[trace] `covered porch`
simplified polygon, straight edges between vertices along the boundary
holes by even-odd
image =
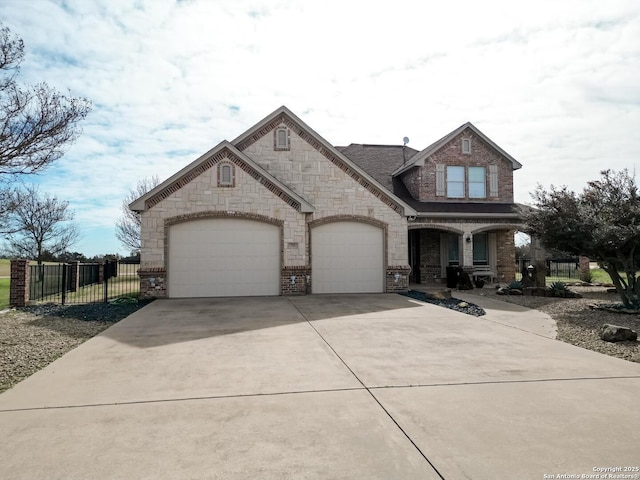
[[[423,223],[415,222],[409,229],[408,235],[409,263],[411,267],[410,284],[446,286],[447,271],[448,267],[461,267],[472,279],[481,279],[488,283],[515,281],[515,244],[514,235],[518,225],[494,223],[459,223],[455,224],[437,223]]]

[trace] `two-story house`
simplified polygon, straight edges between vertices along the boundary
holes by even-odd
[[[404,146],[353,145],[334,147],[285,107],[281,107],[232,141],[225,140],[130,205],[131,209],[142,214],[141,287],[143,296],[182,297],[381,292],[399,291],[408,288],[409,282],[424,283],[442,281],[448,265],[458,265],[470,270],[484,268],[501,280],[510,281],[514,275],[514,231],[519,219],[514,210],[512,172],[521,165],[469,123],[420,152]]]
[[[420,152],[406,146],[352,145],[337,148],[344,154],[382,183],[399,198],[416,210],[417,215],[408,219],[409,264],[411,268],[410,279],[413,283],[438,283],[444,280],[447,266],[459,266],[470,272],[475,272],[485,278],[501,281],[513,281],[515,274],[514,258],[515,254],[514,233],[522,224],[513,199],[513,171],[522,167],[519,163],[470,123],[466,123]]]

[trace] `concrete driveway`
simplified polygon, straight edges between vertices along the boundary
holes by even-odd
[[[0,396],[0,468],[4,479],[224,479],[228,478],[417,479],[537,479],[598,474],[593,468],[640,467],[640,366],[552,340],[539,313],[491,303],[488,316],[476,318],[395,295],[344,295],[294,297],[167,300],[153,302]]]

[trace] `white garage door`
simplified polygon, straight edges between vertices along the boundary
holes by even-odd
[[[168,289],[168,297],[204,297],[270,295],[279,295],[280,271],[280,230],[278,226],[261,222],[231,218],[203,219],[174,225],[169,228]]]
[[[381,228],[369,224],[357,222],[334,222],[317,227],[312,230],[312,293],[371,293],[384,291],[383,232]]]

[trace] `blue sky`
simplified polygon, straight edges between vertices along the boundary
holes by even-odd
[[[1,21],[24,39],[27,54],[21,72],[23,83],[45,82],[63,91],[92,100],[94,109],[83,124],[84,134],[56,165],[34,180],[44,190],[70,202],[84,238],[74,249],[89,255],[112,252],[126,253],[113,234],[122,199],[140,178],[156,174],[163,180],[224,139],[231,140],[283,104],[335,146],[353,143],[400,144],[406,135],[418,151],[469,120],[523,165],[514,175],[516,201],[527,203],[537,183],[563,185],[579,191],[604,168],[636,170],[640,156],[640,2],[623,0],[486,1],[437,2],[356,0],[256,1],[232,0],[3,0],[0,4]]]

